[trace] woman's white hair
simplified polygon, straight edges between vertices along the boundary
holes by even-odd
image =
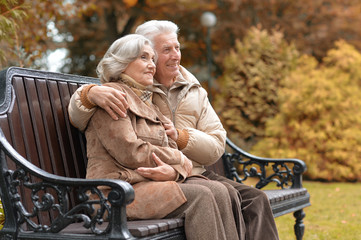
[[[128,67],[128,65],[139,57],[145,45],[150,45],[152,48],[153,46],[152,42],[144,36],[137,34],[129,34],[114,41],[107,51],[104,56],[99,63],[96,70],[97,74],[100,79],[101,83],[116,81],[121,73]]]
[[[154,37],[160,34],[169,33],[173,33],[178,34],[179,30],[179,27],[174,23],[170,21],[164,20],[150,20],[140,25],[136,28],[135,33],[138,34],[142,35],[149,39],[154,43]]]

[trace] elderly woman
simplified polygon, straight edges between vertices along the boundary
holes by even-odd
[[[198,176],[187,177],[192,169],[192,162],[180,152],[171,137],[178,133],[170,121],[160,113],[151,100],[152,94],[146,87],[153,84],[153,77],[155,73],[155,61],[156,57],[150,41],[141,35],[132,34],[114,41],[97,67],[97,72],[103,85],[115,88],[125,93],[129,106],[127,117],[114,120],[103,109],[98,108],[91,119],[86,131],[88,163],[87,170],[87,178],[93,179],[100,178],[108,178],[119,179],[129,182],[133,186],[135,193],[135,200],[127,208],[127,217],[133,219],[184,217],[186,235],[187,239],[239,239],[233,216],[231,202],[227,189],[220,183]],[[142,167],[148,168],[159,168],[170,173],[164,179],[142,174]],[[87,98],[82,101],[92,104]]]

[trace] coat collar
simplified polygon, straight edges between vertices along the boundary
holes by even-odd
[[[180,66],[180,73],[176,78],[176,80],[170,89],[180,87],[182,86],[188,88],[186,89],[190,89],[192,87],[201,87],[200,83],[199,82],[194,75],[184,68],[185,67]],[[164,86],[155,79],[154,80],[153,87],[152,85],[149,89],[152,91],[160,94],[164,92],[162,89]]]

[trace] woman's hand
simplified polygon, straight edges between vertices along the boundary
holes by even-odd
[[[169,165],[165,163],[154,153],[152,154],[155,164],[156,162],[157,167],[140,167],[136,169],[136,173],[137,172],[144,177],[156,181],[172,181],[176,180],[177,174],[177,172]]]
[[[184,156],[182,156],[184,159],[184,163],[183,168],[187,173],[189,177],[192,173],[193,164],[191,160],[186,157],[186,156],[182,154]]]
[[[125,99],[126,95],[124,92],[118,90],[111,87],[103,86],[93,86],[89,91],[87,95],[88,99],[95,104],[100,107],[104,109],[114,120],[118,120],[118,116],[122,117],[126,117],[126,113],[129,106],[128,105],[126,98]]]

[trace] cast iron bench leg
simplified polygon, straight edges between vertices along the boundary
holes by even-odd
[[[294,217],[296,218],[296,222],[294,226],[294,229],[296,237],[297,240],[302,240],[304,234],[305,226],[303,223],[303,218],[304,218],[306,214],[304,213],[303,209],[294,212]]]

